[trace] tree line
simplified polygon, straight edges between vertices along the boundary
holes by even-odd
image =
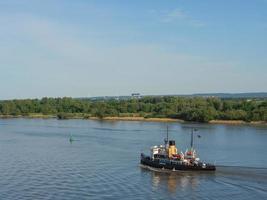
[[[267,99],[228,99],[196,97],[182,97],[165,96],[161,97],[145,97],[138,99],[118,100],[114,99],[102,100],[76,99],[67,97],[61,98],[51,98],[14,100],[6,100],[0,101],[0,116],[27,116],[32,114],[55,115],[60,119],[71,118],[78,115],[86,118],[93,117],[97,117],[101,118],[109,116],[117,116],[121,117],[126,116],[141,116],[147,118],[170,118],[181,119],[186,121],[205,122],[212,120],[233,120],[256,121],[267,121]]]

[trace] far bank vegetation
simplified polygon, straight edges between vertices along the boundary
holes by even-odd
[[[104,100],[77,99],[65,97],[63,98],[46,98],[38,99],[10,100],[0,101],[0,117],[11,116],[11,117],[22,116],[28,117],[41,115],[46,116],[53,116],[59,119],[80,118],[87,118],[96,117],[101,119],[107,117],[133,117],[156,118],[166,118],[179,119],[187,121],[200,122],[208,122],[212,120],[242,120],[247,122],[254,121],[267,121],[267,99],[253,99],[249,100],[245,99],[227,99],[195,97],[176,97],[167,96],[163,97],[144,97],[139,99],[119,100],[114,99]]]

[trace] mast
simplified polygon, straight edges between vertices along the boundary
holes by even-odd
[[[193,135],[194,129],[192,127],[191,132],[191,146],[190,144],[192,150],[193,148]]]
[[[167,136],[164,140],[165,144],[165,148],[167,148],[168,140],[168,126],[167,124],[167,129],[166,136]]]
[[[168,141],[168,124],[167,126],[167,143]]]
[[[198,131],[196,130],[198,129],[192,128],[191,131],[191,142],[190,145],[192,150],[193,148],[193,139],[194,137],[193,136],[194,132]]]

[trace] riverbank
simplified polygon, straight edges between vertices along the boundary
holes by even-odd
[[[211,124],[222,124],[237,125],[243,124],[256,125],[267,125],[267,122],[263,121],[254,121],[248,122],[241,120],[212,120],[208,122]]]
[[[100,119],[96,117],[91,117],[88,119],[95,120],[99,120],[118,121],[139,121],[158,122],[172,122],[185,123],[189,122],[180,119],[164,118],[153,118],[135,117],[105,117],[101,119]],[[207,123],[212,124],[217,124],[240,125],[244,124],[251,125],[267,125],[267,122],[261,121],[254,121],[248,122],[241,120],[212,120]],[[202,123],[200,122],[194,122],[197,123]]]
[[[136,117],[104,117],[103,120],[118,121],[143,121],[160,122],[179,122],[181,123],[186,122],[184,120],[168,118],[152,118]]]
[[[105,117],[101,118],[97,117],[91,117],[86,115],[80,114],[74,114],[76,115],[69,116],[65,119],[77,119],[92,120],[96,120],[117,121],[137,121],[158,122],[173,122],[184,123],[188,122],[180,119],[164,118],[148,118],[136,116],[131,117],[127,116],[121,117]],[[207,123],[213,124],[240,125],[244,124],[245,125],[267,125],[267,122],[263,121],[254,121],[248,122],[241,120],[212,120]],[[35,114],[21,115],[15,115],[17,116],[11,115],[0,115],[0,119],[21,118],[35,119],[33,118],[39,119],[37,118],[43,119],[58,118],[58,116],[57,115],[53,115],[37,114],[33,113]]]
[[[147,118],[135,116],[133,117],[105,117],[101,118],[97,117],[89,117],[81,114],[79,115],[68,116],[66,119],[76,119],[95,120],[99,120],[118,121],[142,121],[161,122],[181,122],[179,123],[185,122],[184,120],[168,118]],[[54,118],[58,118],[58,116],[57,115],[53,115],[35,114],[30,114],[28,115],[15,115],[17,116],[11,115],[0,115],[0,119],[19,118],[27,118],[31,119],[38,118],[45,119]]]

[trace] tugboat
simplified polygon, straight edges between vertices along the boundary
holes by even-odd
[[[184,171],[215,171],[216,169],[215,165],[201,161],[200,160],[197,156],[196,151],[193,147],[193,136],[195,129],[192,129],[191,134],[191,146],[189,150],[186,150],[184,155],[182,151],[178,151],[175,145],[175,141],[173,140],[169,140],[168,137],[168,126],[167,128],[167,137],[164,141],[166,145],[155,146],[151,147],[150,151],[151,155],[150,156],[144,155],[146,154],[141,153],[141,158],[140,163],[145,167],[150,167],[158,169],[177,171],[179,170]]]

